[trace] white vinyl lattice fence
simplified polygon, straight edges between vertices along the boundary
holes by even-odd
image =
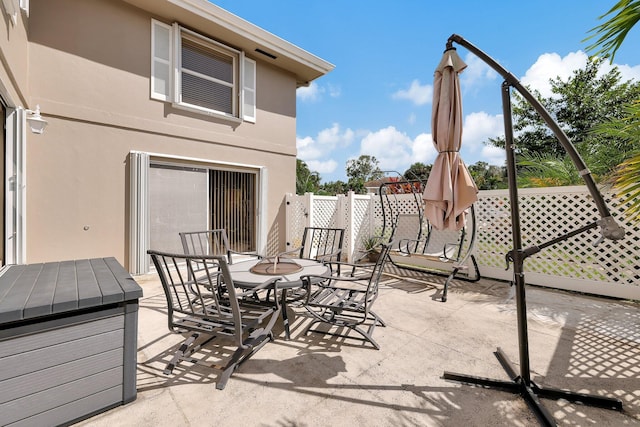
[[[613,215],[626,231],[625,238],[619,241],[604,240],[597,246],[593,246],[600,236],[599,227],[546,248],[525,260],[526,281],[531,284],[621,298],[640,300],[640,224],[627,222],[623,214],[625,206],[611,194],[605,193],[605,199]],[[380,234],[387,217],[383,219],[379,196],[373,195],[355,195],[352,193],[334,197],[308,195],[303,196],[287,195],[287,244],[292,248],[299,244],[305,225],[345,228],[345,252],[350,258],[364,236]],[[529,189],[519,189],[519,205],[523,247],[539,245],[599,219],[599,214],[585,186]],[[505,254],[512,249],[510,204],[507,190],[480,191],[476,205],[477,239],[474,253],[483,277],[511,280],[512,268],[506,269]],[[415,211],[414,195],[398,195],[397,205],[402,213],[410,214]]]

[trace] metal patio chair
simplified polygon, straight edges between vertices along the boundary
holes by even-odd
[[[231,265],[234,261],[238,262],[240,257],[247,258],[255,258],[260,256],[254,251],[243,252],[232,250],[230,246],[228,237],[225,229],[214,229],[210,230],[187,232],[180,232],[179,234],[185,254],[212,255],[224,255]]]
[[[305,332],[316,332],[340,337],[360,339],[370,343],[377,349],[381,349],[372,336],[376,326],[385,326],[384,322],[377,314],[372,311],[372,307],[379,294],[379,284],[386,261],[387,262],[392,243],[381,244],[380,258],[372,267],[366,268],[366,275],[358,271],[363,269],[363,265],[344,263],[340,263],[343,271],[350,271],[350,275],[305,276],[305,286],[307,290],[307,298],[305,302],[305,308],[310,312],[314,319]],[[331,332],[319,329],[314,329],[314,324],[325,323],[337,328],[346,328],[359,334],[363,338],[351,336],[347,333]],[[312,278],[326,279],[312,286],[311,282]],[[349,265],[349,269],[343,268]]]
[[[333,270],[335,263],[341,260],[344,237],[344,228],[305,227],[300,247],[278,254],[278,257],[293,257],[313,260],[325,263]],[[306,288],[299,288],[288,294],[288,301],[293,302],[302,300],[306,294]],[[339,273],[340,264],[337,263]]]
[[[167,302],[168,326],[172,332],[189,334],[164,370],[164,374],[170,375],[177,364],[183,360],[216,368],[222,371],[215,387],[222,391],[233,372],[244,362],[273,338],[272,329],[280,313],[279,299],[277,282],[281,277],[273,277],[250,290],[242,292],[235,288],[225,256],[169,254],[148,250],[161,281]],[[223,365],[206,363],[206,358],[194,359],[192,355],[213,339],[220,342],[221,346],[233,344],[235,349]],[[253,301],[251,297],[256,293],[268,289],[276,294],[272,304]],[[218,293],[211,291],[218,282],[218,275],[222,276],[225,289],[225,297],[221,298]],[[196,264],[204,267],[197,277],[193,270]]]
[[[180,232],[179,234],[185,254],[196,255],[209,255],[224,256],[229,264],[233,264],[234,260],[237,262],[243,259],[250,259],[261,258],[255,251],[243,252],[232,250],[230,246],[228,237],[225,229],[212,229],[208,230],[187,232]],[[193,260],[192,262],[193,270],[197,277],[203,273],[205,266]],[[217,268],[217,263],[213,263],[208,266]],[[219,287],[219,293],[223,295],[223,288]]]
[[[398,242],[391,255],[391,261],[397,267],[417,271],[422,271],[447,277],[445,281],[440,300],[446,303],[449,283],[455,278],[473,283],[480,279],[480,274],[477,262],[473,253],[476,239],[476,225],[475,208],[471,206],[467,215],[465,226],[460,230],[438,230],[431,226],[423,215],[409,214],[399,214],[396,219],[396,223],[393,235],[394,240]],[[451,271],[437,268],[441,265],[451,265]],[[469,268],[468,261],[471,262],[472,269]],[[412,233],[416,236],[410,237]]]
[[[438,230],[430,224],[424,213],[424,202],[422,198],[424,184],[418,180],[396,180],[382,183],[379,188],[380,205],[382,222],[381,236],[390,236],[398,245],[391,250],[390,259],[395,267],[402,269],[427,273],[447,277],[441,294],[441,301],[446,302],[449,284],[455,279],[474,283],[480,279],[480,274],[474,251],[477,234],[475,207],[471,206],[466,215],[464,227],[460,231]]]
[[[324,262],[340,261],[342,251],[344,236],[344,228],[305,227],[302,239],[301,246],[279,254],[279,256],[295,257],[305,259],[311,259]]]

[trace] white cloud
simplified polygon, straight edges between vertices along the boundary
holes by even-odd
[[[404,172],[412,164],[418,162],[431,165],[437,155],[430,133],[422,133],[413,138],[395,127],[391,126],[374,131],[354,131],[348,128],[343,130],[336,122],[329,128],[324,129],[315,136],[297,137],[298,158],[306,162],[310,169],[324,175],[333,173],[345,165],[349,158],[355,159],[360,155],[370,155],[377,159],[382,170]],[[504,165],[504,149],[485,146],[481,143],[491,137],[503,135],[502,115],[492,116],[481,112],[468,115],[465,120],[463,149],[466,163],[471,164],[481,160],[491,164]],[[358,140],[360,141],[360,149],[358,155],[348,155],[348,147]]]
[[[405,90],[400,90],[394,93],[392,96],[393,99],[405,99],[410,101],[419,106],[424,105],[432,101],[433,93],[433,89],[432,85],[427,84],[425,85],[421,85],[418,79],[413,80],[409,88]]]
[[[328,93],[329,96],[333,98],[337,98],[341,96],[341,90],[340,86],[332,84],[328,84],[326,88],[319,85],[314,81],[307,86],[299,87],[296,91],[296,95],[298,99],[303,102],[316,102],[321,99],[323,94]]]
[[[334,172],[338,166],[338,162],[332,158],[341,153],[336,153],[337,150],[342,150],[351,144],[355,138],[355,134],[351,129],[341,130],[340,125],[336,123],[332,127],[320,131],[315,138],[309,136],[296,138],[297,154],[297,158],[305,161],[311,170],[316,172],[328,174]]]
[[[337,163],[334,159],[330,159],[326,161],[311,160],[306,162],[310,170],[317,172],[321,174],[326,174],[333,173],[337,167]]]
[[[466,152],[475,153],[481,151],[484,146],[483,142],[490,138],[496,137],[504,135],[504,124],[502,114],[493,116],[483,112],[476,112],[468,115],[464,118],[462,147]]]
[[[364,136],[361,142],[360,154],[364,154],[374,156],[379,162],[379,166],[382,170],[404,172],[412,164],[416,162],[421,162],[427,164],[432,163],[437,153],[433,144],[431,134],[424,133],[419,135],[414,139],[392,126],[374,132],[370,132]]]
[[[485,145],[482,149],[481,156],[481,160],[486,162],[491,165],[501,166],[505,165],[506,158],[505,149],[500,147],[490,146]]]
[[[432,164],[435,159],[437,155],[437,151],[433,143],[432,134],[428,133],[422,133],[414,139],[412,148],[413,158],[409,165],[407,165],[407,170],[410,165],[414,163],[419,162],[426,164]]]
[[[460,81],[464,92],[465,91],[474,90],[489,81],[494,81],[498,76],[497,72],[496,72],[483,61],[475,55],[471,53],[468,53],[463,61],[467,64],[467,66],[460,75]]]
[[[629,80],[640,81],[640,65],[632,66],[626,64],[622,65],[617,65],[621,74],[623,83]]]
[[[584,68],[588,60],[587,54],[581,50],[576,52],[572,52],[563,57],[556,53],[547,53],[540,55],[534,64],[526,71],[525,75],[521,78],[521,82],[531,88],[536,89],[545,97],[552,96],[549,80],[559,78],[563,81],[565,81],[572,76],[575,70]],[[616,65],[621,73],[621,79],[624,83],[629,80],[633,80],[640,81],[640,65],[633,66],[616,64],[611,65],[607,62],[602,64],[598,75],[603,75],[607,73]]]
[[[341,93],[341,88],[338,86],[331,84],[329,84],[328,87],[329,95],[334,98],[340,97]]]
[[[556,53],[547,53],[540,55],[534,64],[529,68],[521,79],[522,84],[531,88],[538,90],[543,97],[548,97],[552,95],[549,80],[559,78],[565,81],[572,75],[574,70],[582,68],[586,65],[588,58],[586,54],[580,50],[576,52],[572,52],[563,57]]]
[[[297,158],[306,161],[318,158],[322,156],[322,152],[318,146],[313,138],[309,137],[303,138],[296,138],[297,154]]]
[[[338,146],[348,146],[353,142],[354,138],[354,132],[349,128],[342,132],[338,123],[334,123],[332,127],[323,130],[318,133],[317,139],[318,143],[330,149],[332,149]]]
[[[305,87],[301,87],[296,90],[296,94],[297,98],[303,101],[313,102],[318,100],[323,92],[324,94],[324,89],[319,86],[316,82],[311,82],[309,86]]]

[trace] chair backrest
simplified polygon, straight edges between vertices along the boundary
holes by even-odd
[[[472,205],[465,218],[465,226],[460,230],[438,230],[430,225],[425,218],[422,230],[417,215],[409,214],[400,214],[397,219],[393,239],[398,242],[398,249],[402,252],[413,254],[425,255],[447,261],[459,262],[465,255],[471,251],[475,234],[475,211]],[[415,237],[410,237],[412,233]]]
[[[395,242],[382,243],[379,257],[375,264],[367,286],[367,291],[365,299],[365,312],[367,316],[371,306],[378,297],[379,289],[379,283],[386,263],[389,257],[389,253]]]
[[[235,335],[237,340],[242,340],[241,323],[241,314],[232,279],[224,256],[172,254],[149,250],[148,252],[159,276],[167,301],[169,329],[173,331],[180,330],[191,330],[211,333],[211,324],[216,323],[224,323],[232,326],[237,325],[233,331],[228,333]],[[218,293],[214,291],[218,285],[218,275],[222,273],[228,297],[221,301]],[[205,266],[200,270],[196,270],[197,266]],[[218,265],[221,271],[218,273]]]
[[[464,228],[458,231],[452,230],[438,230],[432,227],[429,238],[428,243],[421,249],[423,254],[441,258],[445,261],[458,261],[462,252],[463,246],[465,242],[466,232]]]
[[[185,254],[226,256],[229,262],[232,262],[230,254],[230,248],[227,235],[225,229],[215,229],[211,230],[188,232],[180,232],[179,234]]]
[[[399,244],[392,249],[400,249],[400,250],[413,253],[417,251],[420,244],[423,246],[425,242],[424,241],[429,238],[430,227],[428,222],[422,214],[399,214],[396,216],[392,236],[393,240]],[[404,242],[404,248],[400,248],[399,245]],[[407,248],[407,244],[410,246]]]
[[[344,229],[338,228],[306,227],[304,231],[302,243],[300,250],[299,257],[306,259],[312,259],[322,261],[339,261],[342,253],[344,234]]]

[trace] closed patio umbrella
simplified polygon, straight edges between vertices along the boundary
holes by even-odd
[[[462,124],[463,120],[459,75],[467,66],[458,55],[454,48],[445,51],[442,59],[435,72],[434,81],[432,120],[432,133],[435,147],[439,151],[426,184],[423,196],[425,203],[425,215],[436,229],[460,230],[465,225],[465,212],[477,199],[477,187],[459,153],[462,137]]]

